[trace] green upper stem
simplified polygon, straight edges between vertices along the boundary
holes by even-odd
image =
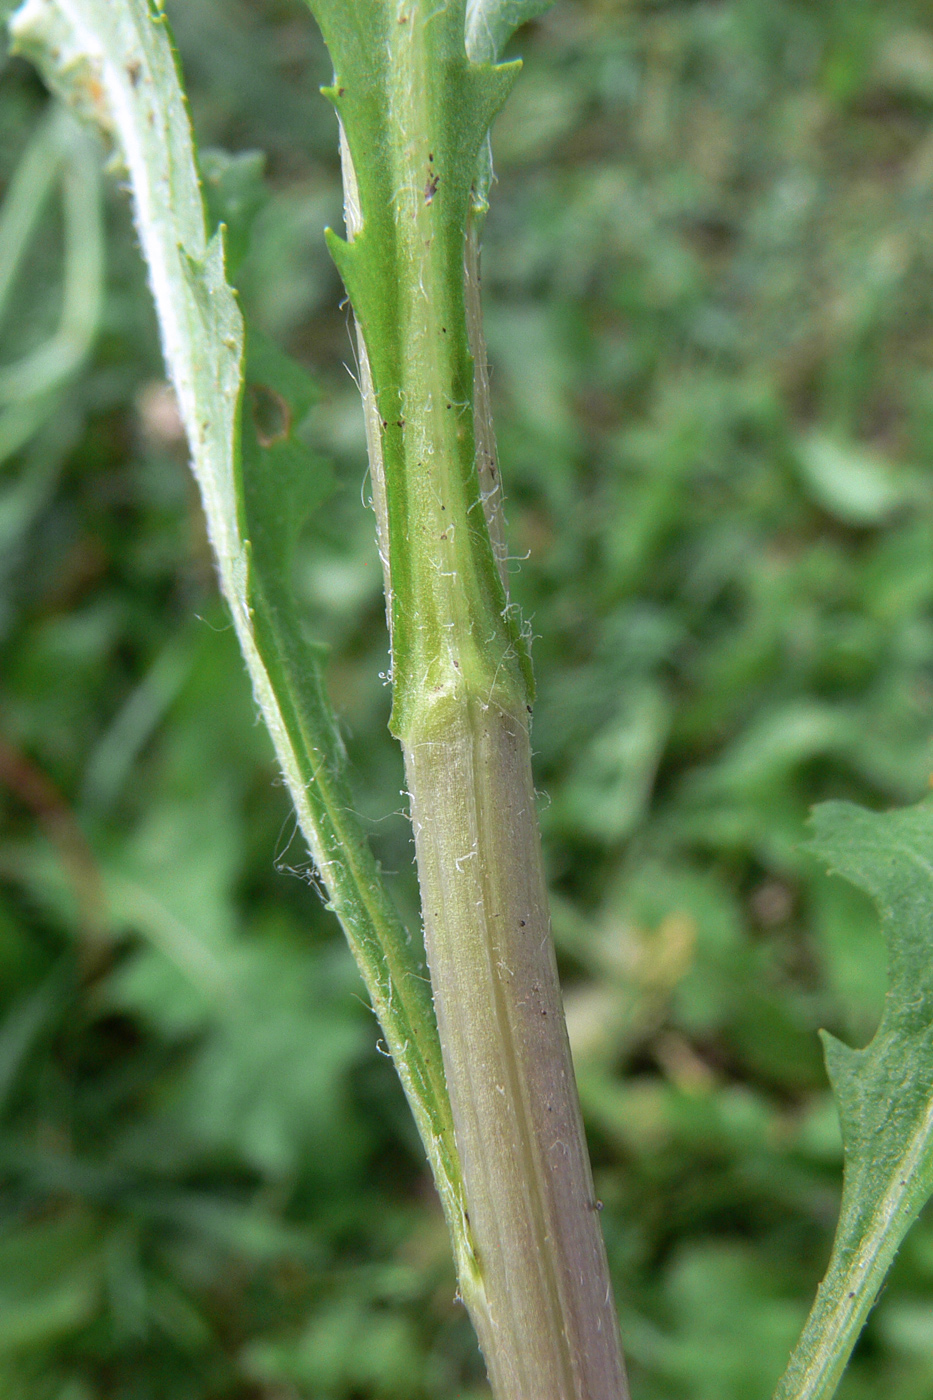
[[[485,522],[477,470],[473,414],[474,367],[467,336],[464,300],[464,239],[478,157],[492,119],[509,93],[518,65],[470,64],[464,49],[465,5],[461,2],[438,6],[427,16],[416,0],[390,4],[367,0],[349,7],[331,0],[311,0],[335,64],[335,85],[327,90],[340,116],[358,185],[362,228],[350,242],[329,234],[331,252],[343,277],[368,354],[381,435],[391,580],[388,604],[393,646],[393,732],[401,739],[445,719],[446,699],[464,688],[518,712],[529,700],[531,677],[526,648],[508,604]]]
[[[348,240],[329,239],[356,315],[361,340],[360,371],[393,649],[393,728],[404,750],[421,890],[426,948],[469,1224],[472,1257],[460,1260],[460,1288],[476,1326],[495,1394],[502,1400],[620,1400],[626,1393],[616,1322],[559,995],[535,810],[527,711],[532,689],[528,655],[505,593],[495,462],[480,330],[476,233],[484,202],[477,166],[491,120],[508,93],[516,67],[471,62],[466,55],[463,0],[368,0],[351,6],[332,0],[311,0],[335,62],[333,98],[342,121]]]

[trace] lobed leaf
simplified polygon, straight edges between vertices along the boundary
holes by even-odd
[[[298,527],[328,491],[328,475],[293,432],[314,397],[305,374],[260,338],[252,336],[247,353],[242,315],[226,278],[222,227],[209,237],[191,130],[165,17],[157,0],[26,0],[10,22],[16,47],[37,64],[51,87],[106,134],[128,171],[136,223],[159,319],[165,360],[178,397],[224,596],[308,846],[355,955],[413,1110],[455,1238],[466,1249],[457,1161],[433,1008],[422,965],[390,900],[350,799],[343,749],[323,682],[320,650],[307,641],[286,582],[285,561]],[[210,173],[215,210],[227,206],[248,218],[257,172],[255,159],[241,158],[238,164],[212,162]],[[252,384],[243,397],[244,367]]]
[[[834,1393],[852,1349],[905,1233],[933,1192],[933,797],[912,808],[877,815],[845,803],[827,803],[814,812],[816,835],[811,848],[837,872],[867,892],[878,904],[889,953],[889,988],[880,1025],[871,1043],[857,1051],[824,1032],[827,1066],[840,1113],[845,1153],[843,1197],[831,1261],[802,1336],[774,1400],[823,1400]]]

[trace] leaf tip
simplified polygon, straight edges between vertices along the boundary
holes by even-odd
[[[335,79],[334,84],[322,85],[320,89],[321,95],[332,103],[339,113],[343,104],[343,100],[346,94],[346,87]]]

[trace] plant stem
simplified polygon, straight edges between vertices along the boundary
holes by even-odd
[[[559,993],[534,801],[529,734],[530,677],[523,642],[507,604],[498,481],[479,314],[478,232],[469,215],[469,178],[489,111],[470,151],[451,152],[446,112],[456,106],[457,82],[496,81],[503,70],[465,64],[462,4],[450,3],[425,14],[413,3],[383,29],[389,74],[382,131],[370,131],[368,151],[353,126],[352,67],[340,60],[347,33],[325,5],[319,15],[338,70],[333,93],[342,117],[348,244],[331,241],[357,315],[363,390],[380,547],[386,573],[395,691],[392,727],[402,744],[412,809],[426,946],[474,1255],[459,1281],[500,1400],[618,1400],[627,1395],[616,1320]]]
[[[478,1258],[479,1288],[467,1297],[497,1395],[517,1398],[618,1397],[625,1394],[608,1276],[577,1102],[552,949],[537,832],[526,717],[466,688],[437,716],[429,707],[404,740],[423,905],[426,944],[467,1205]]]

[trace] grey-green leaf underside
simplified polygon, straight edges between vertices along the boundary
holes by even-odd
[[[845,803],[828,803],[815,810],[813,851],[836,872],[867,892],[879,907],[889,955],[889,988],[879,1028],[868,1046],[855,1051],[824,1032],[827,1065],[841,1120],[845,1152],[843,1199],[832,1256],[802,1337],[775,1395],[775,1400],[824,1400],[835,1391],[856,1340],[905,1233],[933,1191],[933,797],[913,808],[877,815]]]
[[[469,1254],[451,1117],[430,993],[423,967],[390,899],[354,809],[347,782],[343,749],[324,685],[320,649],[307,641],[283,572],[296,529],[328,491],[326,469],[304,447],[293,431],[311,402],[301,372],[265,342],[252,337],[247,351],[242,315],[225,273],[223,229],[209,237],[193,140],[165,15],[157,0],[26,0],[9,22],[17,50],[37,63],[50,87],[102,131],[127,172],[137,228],[160,323],[165,361],[178,397],[221,581],[248,669],[308,846],[360,968],[421,1133],[457,1247]],[[237,169],[215,167],[211,175],[221,196],[247,198],[254,173],[241,161]]]

